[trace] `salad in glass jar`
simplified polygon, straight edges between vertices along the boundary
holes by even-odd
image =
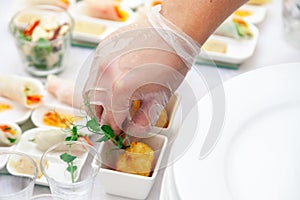
[[[21,11],[15,15],[11,21],[10,29],[14,37],[20,54],[22,59],[25,64],[26,68],[31,74],[39,76],[45,76],[56,73],[61,72],[64,68],[66,64],[66,57],[71,44],[71,36],[73,28],[73,20],[69,14],[63,9],[53,6],[40,5]]]

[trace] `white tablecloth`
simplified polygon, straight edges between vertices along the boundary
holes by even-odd
[[[267,66],[290,62],[300,62],[300,49],[296,49],[285,42],[282,29],[281,8],[281,0],[273,0],[273,2],[267,5],[267,14],[265,19],[258,27],[260,31],[260,34],[256,50],[253,56],[240,65],[238,70],[223,69],[219,69],[220,76],[222,77],[223,81],[227,80],[235,76],[248,71]],[[1,1],[0,12],[0,73],[12,73],[20,75],[29,76],[29,74],[23,68],[22,63],[15,47],[13,39],[9,33],[8,26],[9,20],[16,11],[18,7],[18,0],[13,0],[9,1]],[[72,47],[69,65],[59,76],[66,79],[75,80],[80,69],[86,58],[92,53],[92,49]],[[148,199],[158,199],[160,191],[160,187],[163,171],[161,171],[159,175]],[[100,199],[103,195],[103,190],[99,188],[100,184],[98,179],[97,179],[93,196],[93,199]],[[43,193],[49,193],[49,187],[37,186],[36,185],[34,194]],[[197,66],[193,66],[201,71],[206,71],[215,70],[208,66]],[[187,77],[191,82],[194,77],[191,72]],[[120,199],[117,197],[107,196],[107,199]]]

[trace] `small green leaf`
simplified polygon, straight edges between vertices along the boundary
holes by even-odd
[[[76,158],[77,157],[70,154],[66,153],[63,154],[61,154],[60,157],[64,162],[69,163],[75,160]]]
[[[101,131],[101,128],[96,118],[93,118],[89,120],[86,124],[86,125],[88,129],[94,132],[98,132]]]
[[[104,142],[109,140],[110,139],[105,136],[104,136],[99,139],[95,141],[97,142],[101,143],[99,142]]]
[[[102,131],[111,138],[113,138],[115,135],[113,130],[110,126],[106,125],[102,125],[101,128]]]
[[[78,133],[77,128],[78,127],[74,126],[72,128],[72,134],[77,134]]]
[[[18,140],[14,138],[6,138],[10,141],[9,142],[13,144],[14,143]]]
[[[119,135],[115,138],[116,144],[116,146],[120,149],[126,148],[125,147],[123,144],[123,138]]]
[[[77,170],[77,166],[68,166],[67,169],[67,171],[71,173],[72,174]]]
[[[123,143],[123,140],[121,136],[119,135],[115,138],[118,143]]]
[[[23,40],[30,41],[31,39],[31,38],[24,35],[23,31],[20,31],[19,33],[20,35],[19,36],[21,40]]]
[[[65,138],[65,141],[72,141],[72,136],[69,136]]]

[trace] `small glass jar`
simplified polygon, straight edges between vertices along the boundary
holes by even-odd
[[[37,76],[46,76],[50,74],[56,74],[62,71],[67,66],[68,56],[71,45],[71,41],[74,24],[74,21],[69,13],[65,10],[59,7],[48,5],[35,5],[37,6],[30,7],[20,11],[13,16],[10,22],[10,31],[14,38],[15,42],[23,63],[27,71],[31,74]]]
[[[282,13],[284,34],[287,41],[292,45],[296,47],[300,48],[300,0],[283,0]]]

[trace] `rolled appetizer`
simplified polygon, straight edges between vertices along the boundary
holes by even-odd
[[[82,105],[83,99],[82,101],[81,95],[77,95],[75,101],[74,98],[74,90],[75,86],[74,82],[60,78],[54,75],[49,75],[47,78],[45,86],[46,90],[55,97],[57,98],[57,100],[65,104],[78,108],[80,108]]]
[[[49,75],[47,78],[45,86],[45,89],[51,94],[55,97],[61,102],[72,106],[73,102],[74,84],[73,82],[62,79],[54,75]]]
[[[2,96],[17,102],[26,107],[31,108],[35,108],[41,103],[42,99],[42,95],[43,87],[42,83],[37,80],[29,78],[27,78],[11,75],[0,74],[0,96]]]
[[[129,13],[123,9],[121,7],[121,0],[85,0],[83,6],[84,13],[92,17],[100,18],[109,20],[118,21],[125,21],[129,18]]]
[[[20,141],[22,132],[20,128],[17,124],[11,123],[4,123],[0,124],[0,146],[11,146],[16,144]]]
[[[215,30],[214,34],[224,36],[233,38],[238,39],[249,39],[253,37],[253,34],[247,22],[246,23],[243,19],[237,18],[230,18],[226,20]]]
[[[35,144],[36,142],[36,147],[40,150],[44,152],[45,151],[51,146],[60,142],[66,141],[65,140],[65,138],[69,135],[67,132],[60,129],[41,129],[36,135],[34,139]]]

